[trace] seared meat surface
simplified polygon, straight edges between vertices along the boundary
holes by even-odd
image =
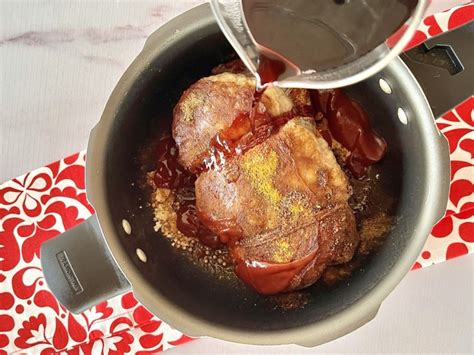
[[[316,129],[314,117],[299,117],[292,119],[262,142],[241,153],[222,159],[217,167],[200,172],[195,184],[197,213],[201,222],[227,244],[238,276],[259,293],[270,294],[307,287],[317,281],[328,266],[346,262],[351,259],[358,244],[358,237],[354,215],[348,204],[351,189],[346,176],[339,165],[326,141]],[[213,138],[232,124],[239,113],[251,111],[254,98],[254,79],[241,74],[222,73],[201,79],[184,92],[174,111],[173,136],[178,147],[180,160],[184,167],[194,172],[209,152]],[[301,106],[308,106],[309,96],[305,90],[284,91],[278,88],[270,88],[264,92],[256,109],[276,118]],[[251,136],[253,132],[244,132],[243,137]]]
[[[211,139],[224,129],[230,126],[239,113],[251,111],[254,98],[255,82],[253,78],[240,74],[222,73],[217,75],[203,78],[199,80],[183,93],[173,112],[173,137],[179,149],[179,158],[182,165],[189,170],[194,172],[206,156],[206,152],[210,147]],[[265,91],[261,98],[261,109],[266,111],[272,116],[276,116],[283,112],[290,111],[292,107],[292,102],[280,88],[270,88]]]
[[[221,130],[231,125],[237,113],[249,111],[252,105],[255,83],[252,78],[242,75],[224,73],[217,75],[200,79],[184,92],[174,109],[173,116],[173,137],[179,149],[179,158],[182,165],[191,171],[199,164],[197,160],[204,154],[209,147],[209,142]]]

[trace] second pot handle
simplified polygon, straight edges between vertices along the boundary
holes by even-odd
[[[47,285],[59,301],[70,311],[74,313],[79,313],[111,297],[121,294],[130,289],[130,284],[116,263],[102,235],[96,216],[94,215],[88,219],[72,229],[66,231],[61,235],[46,242],[41,247],[41,263]]]
[[[473,50],[474,36],[474,22],[472,21],[463,26],[430,39],[422,44],[404,53],[400,56],[414,75],[421,86],[430,104],[435,118],[445,113],[473,94],[474,70]]]

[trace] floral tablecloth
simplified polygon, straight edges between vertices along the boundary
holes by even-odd
[[[0,185],[0,354],[18,351],[40,353],[66,351],[71,354],[82,353],[139,354],[154,353],[187,342],[190,338],[156,318],[135,300],[131,292],[104,302],[78,315],[73,315],[60,305],[45,285],[39,258],[40,245],[45,241],[76,225],[95,212],[86,199],[84,180],[85,152],[80,152],[14,179]],[[438,127],[449,140],[451,159],[451,190],[446,216],[435,226],[413,269],[424,267],[474,251],[474,101],[472,97],[437,120]],[[426,18],[410,45],[415,45],[430,37],[461,25],[473,19],[474,5],[469,4]]]

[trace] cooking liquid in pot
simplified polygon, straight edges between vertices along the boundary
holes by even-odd
[[[258,71],[263,84],[297,75],[305,71],[322,71],[347,64],[368,53],[383,43],[401,27],[409,18],[417,5],[418,0],[364,0],[319,0],[315,1],[301,0],[242,0],[243,14],[249,29],[257,44],[256,49],[260,55]],[[266,70],[269,65],[275,69],[276,77],[269,77]]]

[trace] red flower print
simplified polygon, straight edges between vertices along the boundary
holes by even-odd
[[[415,262],[411,269],[412,270],[420,269],[422,267],[420,263],[419,262]]]
[[[80,325],[76,318],[70,313],[68,315],[68,326],[67,326],[69,334],[73,340],[77,342],[81,342],[85,340],[87,336],[86,331],[84,327]]]
[[[59,231],[53,229],[49,230],[46,230],[38,226],[32,225],[33,232],[23,243],[21,248],[23,257],[26,262],[31,262],[35,257],[38,258],[40,257],[40,249],[42,244],[46,241],[58,235]]]
[[[14,299],[12,294],[9,292],[1,292],[0,295],[0,310],[8,310],[12,307],[14,303]]]
[[[463,168],[468,167],[471,165],[469,162],[462,161],[458,161],[452,160],[451,163],[451,179],[452,181],[455,175],[459,170]]]
[[[470,181],[464,179],[460,179],[453,182],[451,185],[449,199],[456,207],[461,199],[474,193],[474,183]]]
[[[455,151],[459,144],[459,143],[464,136],[471,132],[471,129],[467,129],[462,128],[458,129],[454,129],[447,131],[443,131],[443,133],[446,137],[448,139],[450,151],[451,154]]]
[[[99,319],[105,319],[109,317],[113,312],[113,308],[109,307],[107,301],[103,301],[105,302],[102,302],[96,306],[95,307],[96,312],[100,313],[101,315]]]
[[[450,216],[446,216],[438,222],[434,228],[433,228],[431,233],[433,237],[439,238],[443,238],[448,236],[453,230],[453,222],[451,217]]]
[[[109,355],[122,355],[131,351],[130,343],[131,345],[134,341],[134,337],[127,331],[123,331],[119,333],[114,334],[108,338],[109,341],[105,344],[108,344],[109,348],[105,349]]]
[[[75,184],[77,189],[84,190],[85,188],[85,179],[77,179],[77,176],[85,176],[85,166],[83,165],[71,165],[61,171],[56,177],[57,180],[69,180],[74,181]]]
[[[27,299],[31,297],[34,293],[38,282],[43,276],[40,267],[26,267],[16,272],[12,279],[12,284],[14,292],[17,298],[23,299]],[[24,282],[28,279],[28,283]],[[29,274],[25,276],[26,272]]]
[[[39,344],[51,344],[46,338],[45,332],[46,330],[46,319],[44,314],[40,314],[37,316],[31,316],[28,320],[23,322],[22,328],[18,330],[18,335],[14,342],[17,347],[21,349],[25,349]]]
[[[460,144],[460,148],[469,153],[472,160],[473,158],[474,160],[474,141],[473,139],[465,138],[467,139],[463,139]]]
[[[136,306],[138,302],[137,301],[134,297],[133,292],[128,292],[128,293],[121,297],[121,304],[124,309],[128,309],[132,308]]]
[[[138,306],[134,311],[133,313],[133,317],[136,323],[139,325],[146,323],[153,317],[153,314],[149,312],[146,308],[142,306]]]
[[[5,314],[0,314],[0,332],[7,332],[12,330],[14,326],[14,320],[12,316]]]
[[[48,307],[54,310],[57,315],[59,315],[59,303],[57,299],[51,294],[51,292],[45,290],[41,290],[37,292],[36,292],[34,296],[34,303],[39,307]]]
[[[132,328],[133,324],[131,320],[129,318],[125,317],[120,317],[118,318],[117,318],[112,322],[110,326],[110,330],[111,334],[117,334],[125,330]]]
[[[450,16],[448,24],[448,28],[451,29],[455,28],[461,25],[470,21],[474,18],[474,5],[466,5],[468,6],[463,6],[454,11]]]
[[[175,341],[169,341],[168,343],[171,345],[176,346],[193,340],[196,339],[183,334],[180,338]]]
[[[67,344],[69,339],[67,331],[65,327],[61,321],[57,317],[56,319],[56,325],[54,335],[52,340],[54,346],[56,350],[61,350],[65,348]]]
[[[446,253],[446,259],[451,259],[468,253],[468,249],[466,245],[463,243],[453,243],[448,246]]]
[[[144,324],[139,327],[145,332],[150,333],[154,332],[159,328],[162,323],[162,321],[157,319],[155,320],[150,320],[148,324]]]
[[[50,175],[45,172],[34,174],[29,173],[19,178],[11,180],[8,185],[1,189],[0,190],[0,204],[5,205],[14,205],[21,206],[23,210],[28,217],[34,217],[39,215],[42,209],[40,201],[41,195],[51,187],[52,181]]]
[[[6,355],[7,353],[6,351],[2,350],[1,349],[5,349],[6,347],[9,343],[9,339],[6,335],[2,334],[0,334],[0,354],[2,355],[4,354]]]
[[[45,211],[47,214],[57,213],[62,216],[64,223],[64,227],[68,229],[74,226],[78,223],[78,220],[82,220],[89,216],[94,210],[87,200],[85,190],[78,190],[76,187],[70,186],[62,189],[56,188],[52,188],[48,195],[43,196],[42,201],[47,207]]]
[[[0,260],[2,260],[0,263],[0,271],[8,271],[12,269],[19,263],[20,259],[20,249],[17,241],[15,237],[14,231],[16,228],[23,220],[19,218],[13,217],[5,220],[3,224],[3,229],[0,233]]]
[[[474,243],[474,223],[472,222],[465,222],[460,225],[459,230],[459,234],[460,236],[465,242]]]
[[[435,36],[443,32],[437,21],[435,17],[436,16],[428,16],[428,17],[424,19],[423,23],[427,26],[428,26],[428,32],[430,36]]]
[[[163,350],[163,346],[161,342],[163,338],[163,334],[154,335],[152,334],[146,334],[142,336],[141,336],[139,340],[140,345],[144,348],[147,349],[151,349],[148,351],[143,351],[137,352],[137,355],[142,354],[146,354],[155,353]]]

